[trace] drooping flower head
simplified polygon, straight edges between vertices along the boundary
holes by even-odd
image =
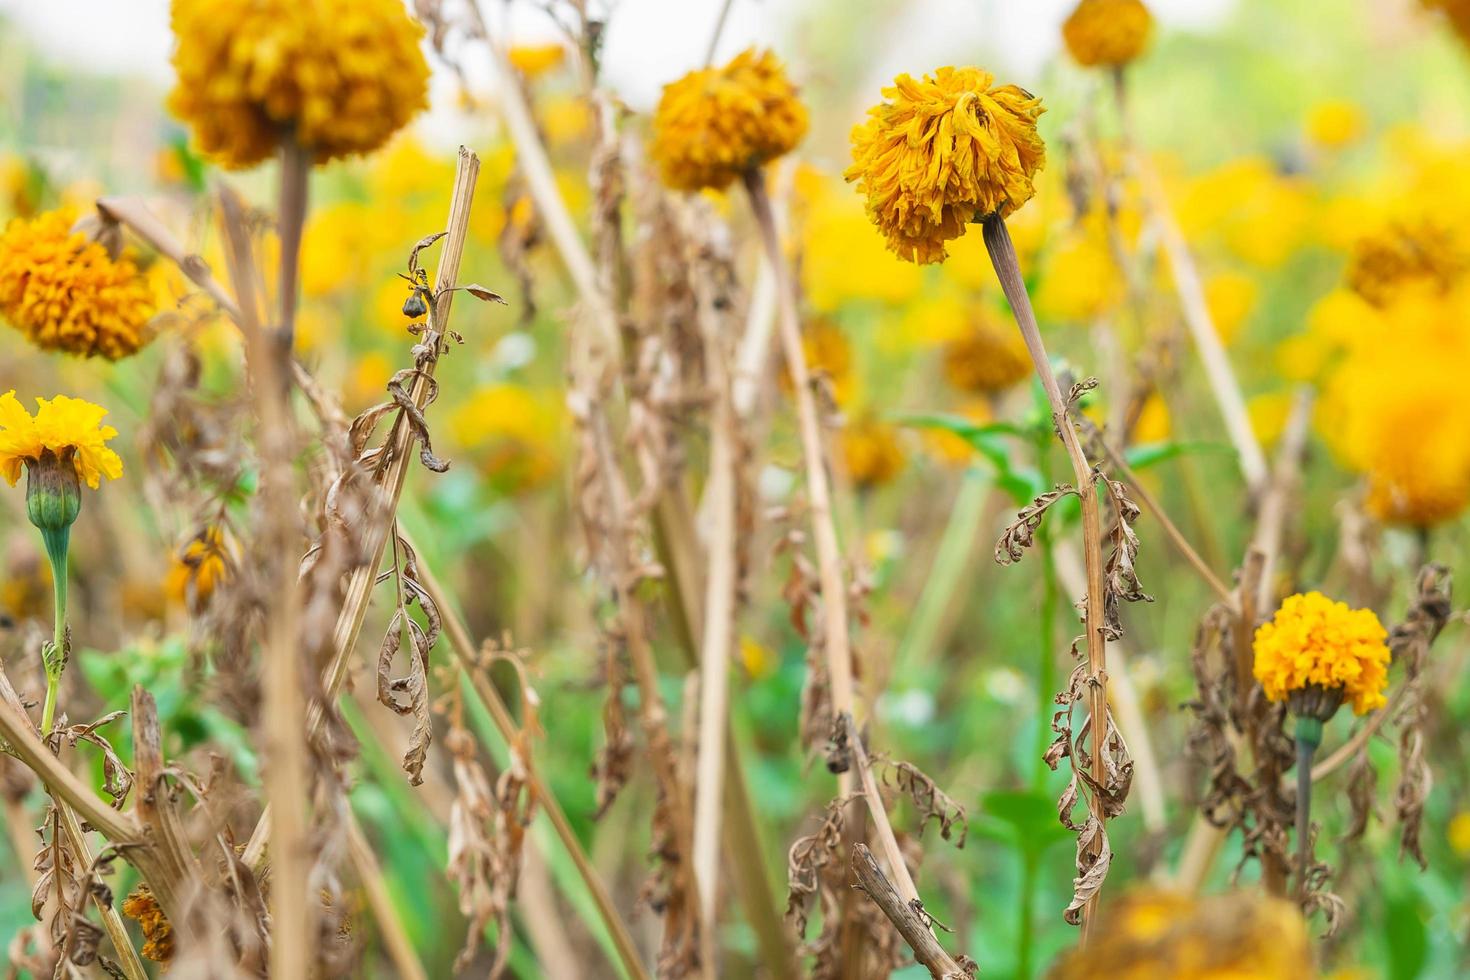
[[[922,264],[945,259],[945,242],[962,236],[970,223],[995,215],[1005,218],[1035,195],[1033,177],[1045,164],[1045,147],[1035,128],[1043,107],[1039,99],[1015,85],[993,87],[993,75],[978,68],[943,67],[919,80],[903,73],[883,93],[886,101],[870,109],[868,120],[852,129],[853,164],[843,175],[865,196],[868,217],[883,233],[890,248],[902,258]]]
[[[650,153],[659,168],[662,181],[670,188],[687,191],[723,188],[748,171],[790,152],[807,132],[808,115],[782,65],[773,54],[751,48],[741,53],[726,65],[693,71],[665,87],[655,112]]]
[[[1002,391],[1026,379],[1031,374],[1032,366],[1024,344],[1018,333],[987,316],[972,317],[970,327],[962,336],[947,343],[943,351],[943,372],[949,383],[961,391],[986,394]]]
[[[1126,64],[1137,58],[1147,46],[1153,27],[1153,18],[1141,0],[1082,0],[1062,25],[1063,38],[1072,57],[1081,65],[1088,67],[1101,66],[1114,67]]]
[[[317,162],[377,149],[427,104],[428,67],[418,45],[424,31],[399,0],[173,0],[172,11],[177,82],[169,97],[169,110],[192,127],[201,148],[229,168],[246,168],[269,158],[288,134],[313,154]]]
[[[220,527],[210,525],[193,536],[174,557],[166,582],[166,591],[170,597],[192,610],[203,608],[207,604],[217,585],[227,580],[231,574],[233,563],[230,547]]]
[[[74,230],[75,210],[64,209],[12,221],[0,236],[0,315],[41,350],[65,352],[84,357],[101,356],[113,361],[134,354],[150,337],[148,323],[155,311],[151,287],[131,259],[111,253],[102,242],[91,240],[83,230]]]
[[[1359,715],[1383,706],[1390,652],[1384,641],[1388,635],[1373,610],[1350,608],[1343,602],[1330,600],[1318,591],[1286,597],[1273,619],[1258,628],[1254,640],[1254,675],[1271,701],[1283,701],[1314,686],[1328,692],[1339,692]]]

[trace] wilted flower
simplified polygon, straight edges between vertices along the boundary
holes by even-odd
[[[428,67],[419,46],[423,31],[400,0],[173,0],[172,14],[177,82],[168,100],[171,111],[191,126],[202,149],[230,168],[249,167],[270,157],[288,135],[320,161],[377,149],[427,104]]]
[[[217,585],[225,581],[230,573],[232,561],[224,535],[218,526],[209,526],[193,536],[174,557],[166,583],[166,591],[170,597],[192,609],[203,607],[211,597]]]
[[[1441,290],[1448,289],[1470,266],[1470,260],[1452,230],[1427,217],[1406,221],[1394,222],[1358,239],[1353,247],[1345,277],[1348,286],[1373,305],[1383,307],[1407,284],[1416,283],[1429,285]]]
[[[989,393],[1001,391],[1024,380],[1030,375],[1032,367],[1027,351],[1019,333],[985,315],[971,316],[969,327],[962,336],[947,343],[943,350],[943,372],[949,383],[959,390],[972,393]]]
[[[149,338],[148,322],[154,311],[152,290],[131,259],[111,255],[104,244],[73,228],[77,213],[68,208],[12,221],[0,236],[0,314],[41,350],[57,350],[81,356],[102,356],[112,361],[135,353]]]
[[[1034,195],[1033,175],[1045,164],[1045,147],[1036,130],[1036,120],[1044,110],[1039,99],[1015,85],[993,87],[993,75],[978,68],[943,67],[919,81],[904,73],[882,94],[888,100],[870,109],[868,120],[852,129],[853,164],[844,175],[865,196],[868,217],[883,233],[891,250],[903,258],[920,264],[941,261],[946,257],[945,242],[962,236],[970,223],[995,215],[1005,218]]]
[[[1281,701],[1312,686],[1342,695],[1359,715],[1383,706],[1390,652],[1385,643],[1387,634],[1373,610],[1350,608],[1343,602],[1331,600],[1317,591],[1287,596],[1272,620],[1257,628],[1254,640],[1254,675],[1271,701]]]
[[[1120,66],[1132,61],[1144,51],[1152,32],[1153,23],[1151,14],[1141,0],[1082,0],[1062,25],[1063,38],[1072,57],[1082,66]]]
[[[891,482],[902,470],[905,460],[894,427],[869,417],[850,422],[843,430],[841,444],[846,473],[854,485],[861,490],[868,490]]]
[[[792,150],[807,131],[808,115],[780,62],[770,53],[751,49],[744,51],[723,67],[699,69],[664,87],[653,121],[653,136],[649,150],[666,186],[686,191],[723,188],[742,175]]]
[[[125,899],[122,905],[123,913],[138,922],[145,941],[141,952],[144,957],[155,962],[168,963],[173,959],[175,948],[171,924],[163,911],[150,887],[145,883],[140,883]]]

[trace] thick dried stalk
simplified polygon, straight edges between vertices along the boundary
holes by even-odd
[[[605,885],[583,848],[558,801],[534,767],[528,764],[526,777],[529,788],[582,877],[613,943],[624,971],[633,980],[649,980],[636,946]],[[419,556],[419,582],[442,616],[444,635],[499,732],[509,745],[513,742],[519,730],[508,708],[482,671],[475,668],[478,663],[477,649],[455,603],[436,577],[431,566],[423,560],[423,554],[406,532],[402,532],[403,539]]]
[[[355,816],[349,808],[346,812],[346,832],[349,854],[390,958],[400,980],[427,980],[427,975],[415,952],[402,922],[397,913],[373,849],[363,833]]]
[[[710,477],[706,493],[712,527],[709,536],[701,663],[700,699],[692,864],[699,891],[700,915],[708,963],[718,928],[717,900],[720,865],[720,835],[724,796],[729,674],[736,594],[736,461],[734,419],[723,347],[716,324],[705,323],[706,377],[715,397],[711,417]],[[705,297],[700,297],[700,311],[706,310]]]
[[[1085,633],[1088,674],[1088,709],[1091,720],[1092,766],[1096,779],[1106,779],[1105,759],[1108,725],[1108,707],[1105,639],[1101,626],[1104,606],[1102,536],[1098,499],[1093,487],[1093,467],[1087,459],[1072,422],[1067,403],[1052,370],[1006,225],[999,216],[991,216],[983,221],[984,241],[1052,411],[1053,423],[1071,464],[1080,504],[1083,534],[1083,552],[1086,580]],[[1085,940],[1089,926],[1096,914],[1099,893],[1095,893],[1087,903],[1083,927]],[[1100,824],[1105,822],[1104,808],[1094,793],[1089,793],[1088,804]]]
[[[964,980],[974,975],[962,967],[940,946],[925,915],[911,905],[910,900],[901,894],[885,876],[867,846],[860,843],[854,847],[851,863],[851,868],[857,880],[855,887],[865,892],[890,920],[913,951],[916,961],[924,966],[935,980]]]
[[[922,903],[916,887],[895,837],[859,731],[850,714],[843,714],[839,723],[846,726],[846,736],[863,795],[874,825],[876,835],[905,904]]]
[[[855,711],[845,584],[842,572],[840,548],[833,513],[819,416],[801,338],[794,283],[781,250],[773,212],[761,170],[747,171],[744,181],[760,232],[765,255],[774,272],[778,304],[778,329],[792,384],[803,451],[809,512],[816,545],[824,622],[824,636],[834,717]]]

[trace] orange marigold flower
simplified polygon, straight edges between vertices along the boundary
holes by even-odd
[[[1286,597],[1273,619],[1258,628],[1254,637],[1254,675],[1271,701],[1281,701],[1313,684],[1327,691],[1340,690],[1358,715],[1383,707],[1387,700],[1383,696],[1391,654],[1385,643],[1387,633],[1373,610],[1350,608],[1343,602],[1331,600],[1318,591]]]
[[[131,355],[150,339],[149,323],[154,311],[152,290],[133,262],[125,257],[115,258],[101,242],[93,241],[82,230],[73,230],[77,213],[70,208],[12,221],[0,236],[0,314],[40,349],[115,360]]]
[[[946,257],[945,242],[962,236],[970,224],[994,215],[1006,217],[1035,195],[1033,177],[1045,164],[1045,146],[1036,130],[1036,120],[1044,110],[1040,99],[1014,85],[993,87],[993,75],[978,68],[943,67],[919,80],[903,73],[883,93],[886,101],[870,109],[868,120],[852,129],[853,163],[843,174],[865,197],[868,217],[883,233],[890,248],[901,257],[921,264],[941,261]]]
[[[158,963],[168,963],[173,959],[175,947],[171,924],[163,911],[150,887],[145,883],[141,883],[127,896],[122,905],[123,914],[138,921],[145,940],[141,953],[146,958]]]
[[[424,32],[399,0],[173,0],[172,11],[177,82],[169,97],[169,110],[192,127],[201,148],[229,168],[249,167],[270,157],[287,134],[321,161],[377,149],[427,104],[428,67],[418,44]]]
[[[233,559],[222,531],[218,526],[209,526],[193,536],[174,557],[166,583],[166,592],[175,600],[193,610],[205,607],[216,587],[230,576],[233,565]]]
[[[1062,25],[1063,38],[1072,57],[1082,66],[1121,66],[1136,59],[1146,47],[1152,32],[1153,19],[1146,6],[1139,0],[1082,0]]]
[[[808,115],[782,65],[773,54],[750,48],[722,67],[699,69],[664,87],[654,118],[650,155],[657,164],[664,184],[676,190],[721,189],[753,168],[758,168],[792,150],[808,130]]]

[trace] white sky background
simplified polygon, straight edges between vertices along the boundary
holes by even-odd
[[[1003,50],[1022,83],[1053,55],[1060,44],[1059,25],[1076,0],[912,0],[901,28],[870,61],[871,88],[884,84],[900,71],[920,72],[953,60],[955,51],[971,44],[980,52]],[[100,74],[123,74],[152,78],[162,87],[171,82],[168,0],[0,0],[0,12],[23,32],[51,61]],[[701,63],[722,0],[617,0],[604,48],[604,74],[632,107],[645,109],[655,103],[661,85]],[[718,55],[724,58],[752,44],[777,47],[804,0],[734,0]],[[1149,0],[1149,5],[1165,28],[1206,29],[1227,14],[1235,0]],[[528,2],[512,6],[512,40],[543,40],[556,36],[544,16]],[[454,84],[441,77],[435,94],[450,97]],[[498,13],[501,3],[482,0],[482,10]],[[862,0],[852,0],[855,16],[862,16]]]

